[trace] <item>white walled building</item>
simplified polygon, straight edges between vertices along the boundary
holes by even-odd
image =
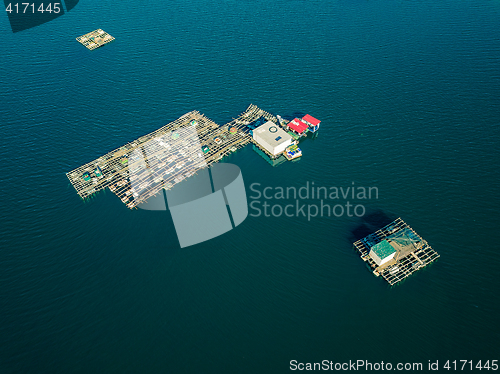
[[[369,255],[375,262],[379,266],[383,265],[393,259],[396,253],[396,251],[392,245],[386,240],[384,240],[371,247]]]
[[[253,130],[253,139],[263,148],[268,152],[274,156],[275,156],[285,151],[286,147],[290,146],[292,143],[292,137],[282,129],[271,121],[269,121]]]

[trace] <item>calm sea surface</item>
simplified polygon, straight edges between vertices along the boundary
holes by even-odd
[[[348,1],[320,0],[232,1],[81,1],[70,13],[38,27],[12,34],[6,15],[0,16],[0,161],[0,373],[287,373],[292,359],[301,362],[367,360],[374,362],[414,362],[500,359],[499,291],[500,89],[500,0],[428,0]],[[89,202],[82,202],[64,174],[69,171],[194,109],[223,125],[252,103],[275,114],[309,113],[323,121],[318,138],[304,141],[302,160],[273,168],[249,147],[225,159],[241,167],[249,197],[252,182],[267,186],[368,186],[378,187],[378,199],[352,201],[365,207],[369,218],[345,217],[248,217],[240,226],[221,237],[181,250],[168,212],[129,211],[112,192],[102,192]],[[442,255],[438,261],[393,289],[370,273],[351,247],[361,225],[373,219],[401,216]],[[91,52],[83,48],[74,38],[100,27],[117,39],[113,44]]]

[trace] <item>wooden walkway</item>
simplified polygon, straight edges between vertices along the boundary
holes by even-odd
[[[354,247],[359,253],[361,257],[369,266],[373,271],[376,276],[382,276],[391,286],[398,283],[410,275],[428,265],[440,257],[436,251],[408,225],[401,219],[401,218],[397,218],[396,220],[381,229],[354,243]],[[397,252],[395,258],[386,264],[379,267],[369,255],[371,247],[376,244],[387,238],[393,241],[403,238],[408,244],[396,249]],[[411,238],[405,238],[410,234]]]
[[[276,122],[276,117],[252,104],[239,116],[223,126],[218,125],[197,111],[192,111],[151,133],[143,136],[133,141],[67,173],[68,178],[82,199],[88,198],[98,191],[108,188],[114,193],[131,209],[160,192],[162,188],[171,189],[174,185],[195,174],[200,170],[220,160],[224,157],[251,142],[251,137],[248,133],[246,126],[261,117],[271,120]],[[193,136],[187,140],[183,137],[175,138],[176,129],[180,132],[192,125],[196,130],[198,140]],[[203,153],[200,148],[205,146],[209,148],[208,152]],[[87,172],[89,176],[86,181],[83,177]],[[230,128],[235,128],[236,132],[231,133]],[[140,195],[136,192],[141,189]]]

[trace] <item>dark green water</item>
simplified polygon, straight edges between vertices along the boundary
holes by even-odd
[[[0,106],[2,137],[0,145],[2,206],[0,219],[0,373],[288,373],[290,359],[300,362],[366,360],[373,362],[414,362],[499,359],[498,217],[500,114],[500,2],[495,0],[459,1],[232,1],[152,2],[146,5],[125,1],[83,1],[65,16],[36,28],[12,35],[6,17],[0,17]],[[360,202],[370,211],[403,218],[439,252],[440,260],[393,289],[372,275],[352,249],[353,233],[364,220],[354,217],[293,218],[249,217],[237,229],[205,243],[180,250],[170,216],[166,212],[130,211],[109,191],[84,204],[68,182],[65,173],[194,109],[223,124],[252,104],[282,116],[304,111],[322,120],[319,138],[303,142],[303,160],[273,168],[248,147],[226,160],[240,166],[249,196],[252,182],[267,186],[302,186],[308,182],[321,186],[377,186],[379,198]],[[73,39],[99,27],[116,37],[115,43],[90,53]]]

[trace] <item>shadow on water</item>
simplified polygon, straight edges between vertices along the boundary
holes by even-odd
[[[395,220],[398,217],[392,213],[386,212],[379,208],[368,211],[364,216],[359,218],[359,222],[356,223],[354,227],[350,231],[349,236],[349,240],[353,243],[380,229]]]
[[[297,111],[290,114],[288,114],[282,115],[282,118],[287,120],[290,121],[296,118],[301,118],[303,117],[308,113],[302,112]]]

